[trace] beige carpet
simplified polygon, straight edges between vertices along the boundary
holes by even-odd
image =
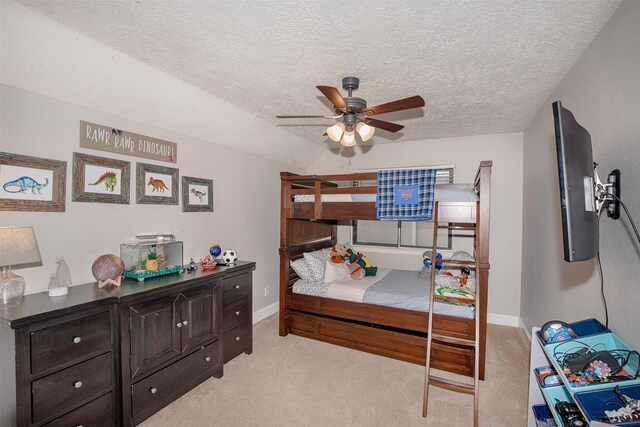
[[[254,325],[254,351],[252,355],[243,354],[224,366],[224,376],[220,379],[211,378],[143,423],[144,427],[181,426],[434,426],[472,426],[473,396],[431,387],[429,414],[426,419],[421,416],[424,367],[291,335],[278,337],[278,317],[274,315]],[[495,427],[526,426],[527,406],[529,343],[521,329],[489,324],[487,350],[487,379],[480,385],[480,426]]]

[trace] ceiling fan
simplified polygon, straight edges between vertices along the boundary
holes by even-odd
[[[343,97],[337,88],[329,86],[316,86],[332,104],[336,114],[332,115],[277,115],[276,118],[325,118],[339,120],[336,124],[327,128],[326,134],[329,138],[346,146],[352,146],[356,145],[355,132],[359,134],[363,141],[369,140],[373,135],[376,127],[391,132],[398,132],[405,126],[372,118],[371,116],[426,106],[422,96],[415,96],[375,106],[369,107],[364,99],[352,96],[353,90],[359,89],[359,79],[355,77],[344,77],[342,81],[342,88],[348,91],[348,97]]]

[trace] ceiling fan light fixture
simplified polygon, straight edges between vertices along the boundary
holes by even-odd
[[[363,141],[368,141],[373,135],[375,131],[375,128],[366,124],[362,122],[359,122],[356,127],[356,129],[360,136]]]
[[[345,132],[341,141],[342,146],[350,147],[356,145],[355,136],[355,135],[354,131],[349,131]]]
[[[340,141],[340,139],[345,129],[345,125],[341,122],[339,122],[334,125],[330,127],[328,127],[326,131],[329,138],[334,141],[336,142]]]

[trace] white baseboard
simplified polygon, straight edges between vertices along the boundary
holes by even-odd
[[[253,313],[253,318],[252,323],[254,324],[279,311],[279,302],[276,302],[272,304]]]
[[[531,334],[530,329],[526,327],[527,326],[523,323],[522,319],[519,319],[519,326],[525,333],[530,342],[532,338]]]
[[[489,323],[507,326],[515,327],[519,327],[520,321],[519,317],[515,316],[506,315],[490,313],[487,313],[487,322]]]

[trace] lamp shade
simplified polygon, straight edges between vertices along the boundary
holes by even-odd
[[[22,264],[41,263],[41,258],[33,227],[0,227],[0,266],[13,266]]]
[[[344,133],[341,143],[343,146],[350,147],[355,145],[356,144],[354,131],[348,131]]]
[[[373,135],[375,131],[375,128],[366,124],[362,122],[359,122],[356,127],[356,129],[360,136],[363,141],[368,141]]]
[[[345,127],[344,123],[340,122],[339,122],[334,125],[330,127],[327,128],[327,134],[329,138],[336,142],[340,141],[340,139],[345,129]]]

